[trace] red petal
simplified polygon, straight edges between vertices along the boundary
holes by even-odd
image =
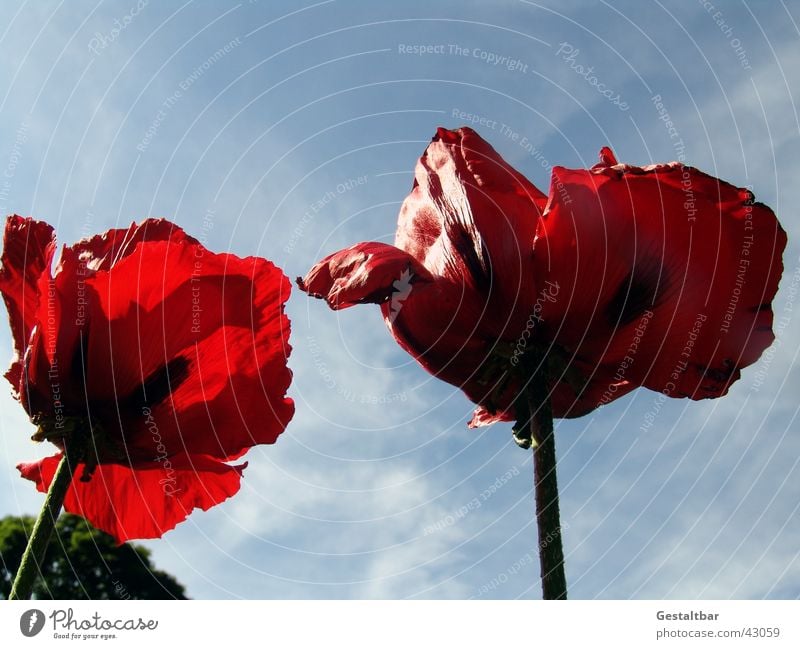
[[[126,229],[114,229],[81,241],[64,249],[62,253],[61,263],[77,267],[80,262],[91,272],[102,270],[106,271],[133,252],[138,244],[144,242],[168,241],[178,244],[184,243],[197,244],[197,240],[189,236],[178,226],[164,219],[154,219],[150,218],[138,223],[133,223]]]
[[[542,334],[578,353],[587,363],[623,367],[624,379],[675,396],[720,397],[739,376],[739,369],[754,362],[772,341],[770,306],[782,271],[781,255],[787,239],[770,208],[752,201],[752,194],[679,163],[638,168],[625,165],[607,166],[602,162],[592,170],[554,169],[550,199],[537,236],[535,250],[537,273],[560,285],[558,300],[544,304]],[[609,163],[615,161],[611,152],[600,158]],[[743,284],[740,271],[746,267]]]
[[[55,237],[53,228],[46,223],[14,215],[7,218],[5,227],[3,252],[0,269],[0,287],[9,313],[15,353],[11,366],[5,376],[11,383],[16,394],[19,394],[22,369],[22,360],[33,328],[35,324],[42,289],[46,290],[46,285],[40,287],[40,279],[50,279],[50,267],[55,248]]]
[[[172,242],[176,249],[182,244],[198,244],[177,226],[165,220],[148,219],[138,225],[133,223],[128,229],[111,230],[63,249],[53,277],[53,283],[39,290],[49,290],[48,300],[41,304],[35,320],[48,325],[39,327],[38,334],[31,344],[30,354],[25,363],[24,385],[21,394],[23,405],[29,413],[52,410],[52,392],[49,384],[54,380],[60,383],[62,401],[84,404],[85,400],[82,360],[92,318],[91,310],[96,307],[91,281],[96,272],[108,270],[134,252],[137,246],[145,241]],[[103,330],[95,320],[93,327],[96,334]],[[47,376],[53,368],[56,372],[56,379]]]
[[[619,164],[615,155],[610,147],[605,146],[601,148],[599,155],[599,162],[591,168],[596,169],[614,166]]]
[[[241,474],[246,465],[231,466],[205,456],[180,454],[159,462],[138,463],[135,469],[117,464],[99,465],[89,482],[80,481],[84,465],[79,464],[64,503],[66,511],[83,516],[96,527],[112,535],[120,543],[133,539],[158,538],[184,520],[196,508],[207,510],[229,498],[239,490]],[[46,493],[61,457],[60,453],[33,463],[21,464],[17,467],[23,477],[34,482],[40,492]]]
[[[361,303],[383,303],[390,299],[392,295],[410,289],[412,283],[432,281],[431,274],[411,255],[393,246],[375,242],[357,244],[327,257],[315,265],[303,279],[298,278],[298,287],[312,296],[325,299],[332,309],[346,308]]]
[[[292,375],[285,362],[289,354],[289,322],[282,309],[290,293],[290,282],[277,267],[263,259],[211,253],[200,246],[159,242],[143,244],[107,272],[99,272],[89,281],[97,296],[88,346],[88,389],[94,400],[119,401],[127,450],[135,457],[152,457],[155,445],[146,413],[150,413],[168,452],[202,453],[224,458],[241,455],[251,445],[274,442],[293,415],[294,403],[285,397]]]
[[[503,411],[492,413],[482,406],[478,406],[473,412],[473,416],[468,425],[469,428],[475,428],[485,426],[504,421],[513,421],[513,416],[507,412]]]
[[[546,200],[542,193],[510,165],[484,140],[468,127],[455,131],[439,130],[417,165],[415,186],[401,208],[395,244],[422,262],[432,273],[468,287],[483,294],[492,318],[496,335],[501,336],[506,328],[518,330],[527,318],[534,291],[534,276],[532,270],[532,243],[538,218]]]
[[[477,373],[482,364],[488,360],[494,340],[481,331],[480,324],[487,305],[480,300],[480,295],[446,280],[439,279],[421,287],[413,287],[406,299],[394,309],[391,301],[382,306],[384,318],[397,342],[427,370],[439,378],[462,388],[478,378]]]
[[[490,352],[492,340],[480,330],[480,322],[486,311],[486,305],[480,293],[467,289],[462,282],[456,283],[444,278],[434,277],[412,257],[399,249],[380,243],[361,243],[327,257],[312,268],[305,278],[297,280],[301,289],[316,297],[324,298],[333,309],[347,307],[362,302],[380,302],[386,323],[398,343],[427,370],[439,378],[460,387],[469,383]]]
[[[252,445],[274,443],[294,414],[294,402],[285,397],[292,375],[285,362],[290,352],[289,339],[290,328],[288,319],[283,313],[283,305],[289,294],[290,284],[281,271],[262,259],[257,266],[259,281],[254,285],[255,293],[247,296],[246,303],[232,291],[226,293],[226,299],[253,310],[253,317],[258,318],[254,328],[225,325],[203,340],[178,353],[190,361],[189,371],[184,381],[174,388],[169,398],[153,409],[153,416],[158,423],[164,443],[170,448],[185,448],[194,453],[204,453],[223,458],[237,457]],[[130,436],[132,449],[142,454],[153,453],[153,436],[141,429],[139,434]]]

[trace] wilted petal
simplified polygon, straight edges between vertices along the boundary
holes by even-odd
[[[313,296],[324,299],[332,309],[346,308],[361,303],[383,303],[390,299],[391,295],[399,290],[395,284],[404,282],[417,283],[431,281],[431,275],[415,258],[394,246],[375,242],[366,242],[355,245],[331,255],[316,264],[303,279],[298,278],[298,287]]]
[[[482,294],[490,315],[486,318],[498,336],[520,329],[528,315],[533,299],[535,280],[532,270],[532,243],[539,216],[546,201],[546,196],[511,166],[484,140],[468,127],[452,131],[440,128],[418,163],[414,188],[402,205],[395,244],[423,263],[433,274]]]

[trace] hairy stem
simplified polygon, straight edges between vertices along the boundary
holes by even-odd
[[[45,498],[44,504],[36,521],[24,552],[9,595],[10,600],[30,599],[36,578],[41,574],[41,566],[67,491],[71,483],[77,459],[77,443],[65,441],[65,449]]]

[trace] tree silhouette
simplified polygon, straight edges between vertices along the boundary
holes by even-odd
[[[57,521],[56,531],[48,546],[40,575],[34,586],[33,597],[37,599],[187,599],[184,586],[166,572],[155,569],[150,560],[150,550],[130,543],[118,545],[111,536],[93,527],[81,517],[63,513]],[[7,599],[34,521],[32,516],[8,516],[0,520],[0,597]]]

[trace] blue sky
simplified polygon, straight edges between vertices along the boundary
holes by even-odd
[[[643,164],[677,159],[752,190],[775,210],[790,235],[775,311],[789,318],[774,347],[720,401],[669,400],[646,433],[639,430],[657,395],[642,389],[582,419],[556,422],[567,572],[571,596],[581,598],[793,598],[800,596],[800,439],[797,422],[800,250],[797,245],[799,185],[800,5],[780,2],[583,2],[240,2],[121,2],[7,2],[0,31],[0,174],[0,208],[52,222],[63,243],[150,216],[169,217],[216,250],[268,257],[294,278],[331,251],[362,240],[392,241],[399,206],[410,188],[414,163],[439,125],[457,127],[475,115],[480,133],[539,187],[547,190],[551,165],[590,167],[602,145],[611,145],[620,161]],[[392,341],[375,306],[334,313],[296,290],[290,301],[296,417],[275,446],[253,448],[240,494],[223,505],[193,517],[160,540],[148,542],[157,565],[175,574],[196,598],[539,598],[530,455],[513,445],[508,424],[469,431],[471,405],[458,390],[431,378]],[[0,391],[0,515],[38,512],[42,497],[16,475],[15,464],[51,452],[28,441],[33,429],[7,391]],[[659,94],[686,147],[679,153],[652,100]],[[423,55],[407,52],[412,45],[441,46]],[[9,331],[2,327],[0,348],[11,351]],[[608,99],[587,76],[606,87]]]

